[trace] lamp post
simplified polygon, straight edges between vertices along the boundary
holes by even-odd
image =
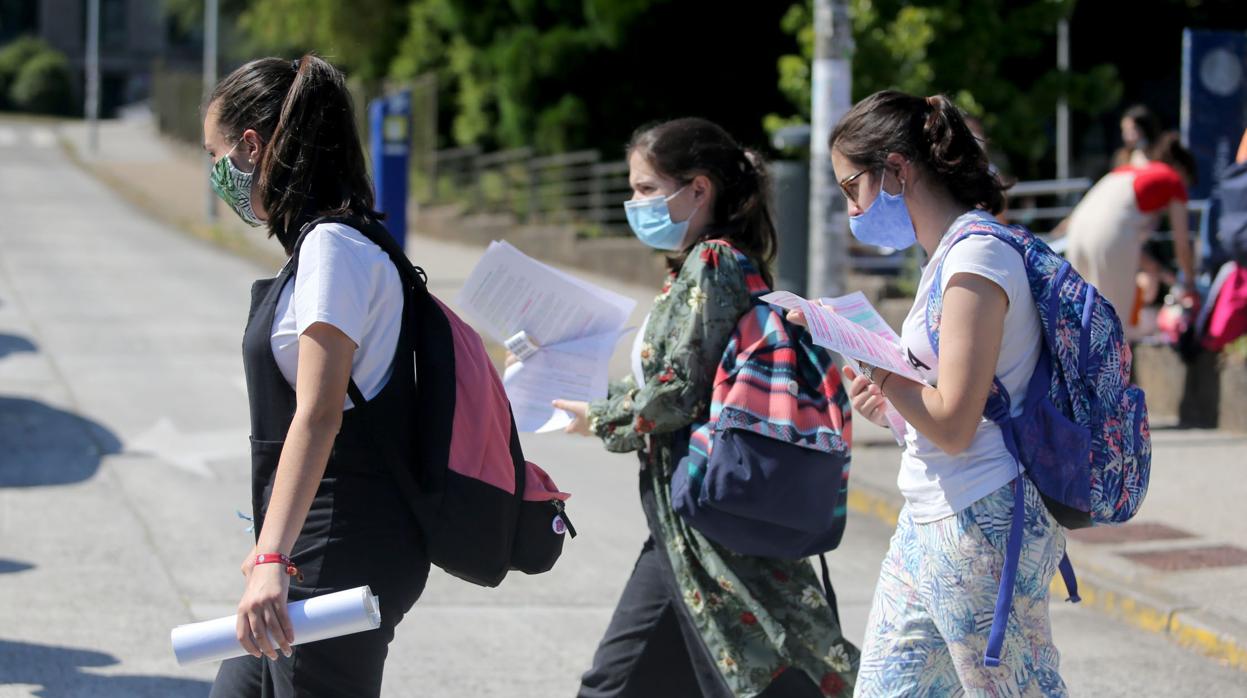
[[[845,287],[847,271],[847,210],[844,198],[835,182],[828,141],[833,126],[849,109],[851,102],[851,58],[854,47],[847,0],[816,0],[814,9],[815,51],[812,74],[812,120],[810,164],[809,267],[807,290],[811,297],[840,295]]]

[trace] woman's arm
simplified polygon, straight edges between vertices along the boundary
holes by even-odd
[[[290,555],[324,473],[334,441],[342,424],[342,414],[355,348],[354,342],[336,327],[326,323],[314,323],[300,336],[296,385],[297,407],[283,446],[263,524],[254,553],[276,553]],[[247,587],[239,605],[238,638],[243,647],[255,657],[263,654],[275,660],[276,651],[267,640],[269,632],[277,640],[282,652],[288,656],[294,638],[286,607],[289,579],[282,564],[267,564],[252,567],[244,560],[244,570],[248,578]]]
[[[568,430],[584,429],[601,437],[610,451],[623,451],[641,448],[647,435],[673,432],[691,424],[704,414],[710,403],[715,375],[724,352],[739,319],[752,305],[744,271],[730,250],[717,244],[702,243],[692,250],[661,309],[656,308],[651,320],[668,338],[663,354],[652,359],[657,364],[644,385],[587,406],[584,420]]]
[[[1187,204],[1178,198],[1170,202],[1167,214],[1172,232],[1175,252],[1179,269],[1184,274],[1183,282],[1189,288],[1193,288],[1195,281],[1194,254],[1189,227],[1189,216]]]
[[[929,387],[882,370],[876,371],[875,380],[882,393],[909,423],[942,450],[951,455],[958,455],[969,447],[975,435],[991,390],[1002,342],[1005,315],[1008,308],[1008,297],[1001,287],[984,277],[969,273],[958,273],[950,280],[944,293],[940,334],[938,387]]]

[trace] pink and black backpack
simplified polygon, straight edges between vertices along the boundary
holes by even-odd
[[[452,575],[482,586],[497,586],[512,568],[532,575],[550,570],[561,554],[565,534],[576,535],[563,506],[570,495],[560,491],[543,469],[525,460],[505,390],[478,333],[428,291],[424,271],[414,265],[380,223],[355,219],[320,218],[308,225],[336,221],[352,226],[386,251],[399,270],[405,292],[404,313],[416,368],[416,395],[412,428],[416,458],[407,469],[395,471],[395,478],[418,519],[430,561]]]

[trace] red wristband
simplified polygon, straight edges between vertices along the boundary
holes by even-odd
[[[301,582],[304,580],[303,575],[288,556],[278,553],[262,553],[256,555],[254,565],[271,564],[281,564],[285,567],[286,573]]]

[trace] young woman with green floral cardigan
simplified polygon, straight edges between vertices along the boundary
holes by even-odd
[[[633,374],[611,386],[607,399],[592,403],[556,402],[577,418],[567,430],[600,437],[610,452],[639,452],[641,500],[651,532],[579,693],[584,698],[611,696],[848,696],[852,692],[859,651],[843,638],[837,617],[809,563],[739,555],[708,540],[673,511],[670,496],[671,474],[687,451],[689,425],[707,417],[715,372],[737,321],[752,305],[743,270],[723,240],[753,260],[763,271],[774,257],[776,240],[766,201],[766,178],[761,164],[719,127],[701,119],[680,119],[638,131],[629,148],[630,181],[635,196],[625,205],[636,236],[651,246],[682,253],[671,261],[671,275],[658,297],[633,350]]]

